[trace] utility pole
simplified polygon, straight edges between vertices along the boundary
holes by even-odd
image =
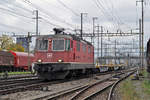
[[[132,39],[133,43],[132,45],[132,49],[131,49],[133,53],[135,46],[135,41],[136,40]]]
[[[31,64],[30,59],[30,45],[31,39],[30,32],[28,32],[28,71],[30,67],[30,62]]]
[[[115,58],[116,56],[116,50],[117,48],[116,47],[117,43],[115,39]]]
[[[115,65],[116,63],[116,50],[117,48],[116,47],[117,43],[115,39]]]
[[[81,13],[81,36],[80,36],[82,40],[83,28],[83,13]]]
[[[95,20],[99,19],[97,17],[93,17],[93,36],[91,38],[91,43],[92,41],[94,46],[94,39],[93,39],[95,36]]]
[[[99,58],[99,41],[100,43],[99,39],[99,35],[100,31],[99,33],[100,27],[98,24],[97,29],[98,27],[97,33],[98,31],[98,42],[97,40],[98,44],[97,42],[98,46],[98,50],[97,48],[98,56]]]
[[[140,58],[139,56],[140,60],[140,68],[142,65],[142,42],[140,41],[142,41],[141,37],[142,33],[141,28],[141,19],[139,19],[139,50],[140,48],[139,54]]]
[[[38,32],[38,10],[36,10],[36,35],[38,36],[39,35]]]
[[[144,6],[143,8],[144,4],[144,0],[142,0],[142,67],[144,67]]]
[[[105,55],[103,56],[108,56],[108,51],[107,50],[108,48],[106,43],[105,48],[105,54],[104,52]]]
[[[142,37],[141,35],[142,48],[141,46],[142,52],[142,64],[141,62],[142,65],[140,66],[144,67],[144,0],[140,0],[142,1],[136,1],[137,4],[137,2],[141,2],[142,11],[141,9],[142,13],[141,11],[142,15],[141,18],[142,16],[141,23],[141,33]]]
[[[102,38],[103,30],[103,26],[101,26],[101,58],[103,55],[103,36]]]
[[[34,14],[37,16],[34,18],[32,18],[36,20],[36,34],[38,37],[39,34],[38,29],[39,31],[38,26],[39,22],[38,24],[39,19],[41,19],[41,17],[39,17],[39,13],[38,10],[36,10],[32,12],[37,14]]]
[[[88,14],[86,13],[81,13],[81,35],[80,36],[82,40],[83,30],[83,15]]]

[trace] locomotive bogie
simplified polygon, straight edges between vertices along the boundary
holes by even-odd
[[[63,79],[70,76],[67,75],[74,76],[71,74],[73,74],[72,72],[77,75],[80,74],[85,74],[85,69],[92,69],[94,65],[92,64],[86,64],[70,63],[40,63],[42,64],[36,63],[35,66],[35,70],[37,71],[40,78],[48,80],[57,79]]]

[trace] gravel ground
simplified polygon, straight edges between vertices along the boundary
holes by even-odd
[[[95,76],[91,78],[87,78],[78,80],[72,81],[67,82],[58,84],[51,84],[48,86],[48,90],[44,91],[40,90],[27,91],[23,92],[19,92],[7,95],[2,96],[1,95],[0,100],[29,100],[39,97],[46,95],[51,95],[58,92],[63,90],[70,89],[70,88],[79,86],[84,85],[91,82],[96,81],[96,79],[102,79],[103,79],[110,76],[111,75],[104,75],[100,76],[96,76],[96,78],[95,77]]]
[[[113,99],[111,100],[122,100],[120,90],[119,92],[120,86],[121,85],[117,85],[114,91],[115,96],[114,94],[113,97]],[[121,84],[121,83],[120,82],[120,84]]]
[[[93,100],[107,100],[109,94],[110,88],[100,94],[94,97]]]
[[[95,86],[94,86],[91,88],[90,88],[82,94],[80,96],[77,100],[83,100],[83,98],[85,98],[87,96],[92,95],[90,94],[95,93],[100,90],[101,90],[107,86],[108,86],[114,82],[110,82],[106,81],[108,82],[104,82]]]

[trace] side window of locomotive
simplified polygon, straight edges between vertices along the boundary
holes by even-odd
[[[65,47],[64,49],[64,43],[65,45],[64,40],[65,39],[55,39],[53,40],[52,41],[52,50],[55,51],[64,51]]]
[[[91,49],[89,45],[88,48],[88,53],[91,53]]]
[[[77,51],[80,51],[80,44],[81,43],[77,42]]]
[[[82,49],[85,54],[86,52],[86,45],[84,44],[82,44]]]
[[[48,50],[48,40],[38,40],[37,43],[37,50]]]
[[[68,51],[70,50],[70,40],[64,40],[66,41],[65,44],[65,50]]]

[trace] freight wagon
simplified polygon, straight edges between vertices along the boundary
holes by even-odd
[[[0,72],[9,71],[15,71],[24,70],[28,70],[29,68],[28,69],[28,65],[29,63],[31,67],[32,61],[33,63],[34,55],[32,54],[30,54],[28,58],[28,53],[22,52],[5,51],[0,51]]]

